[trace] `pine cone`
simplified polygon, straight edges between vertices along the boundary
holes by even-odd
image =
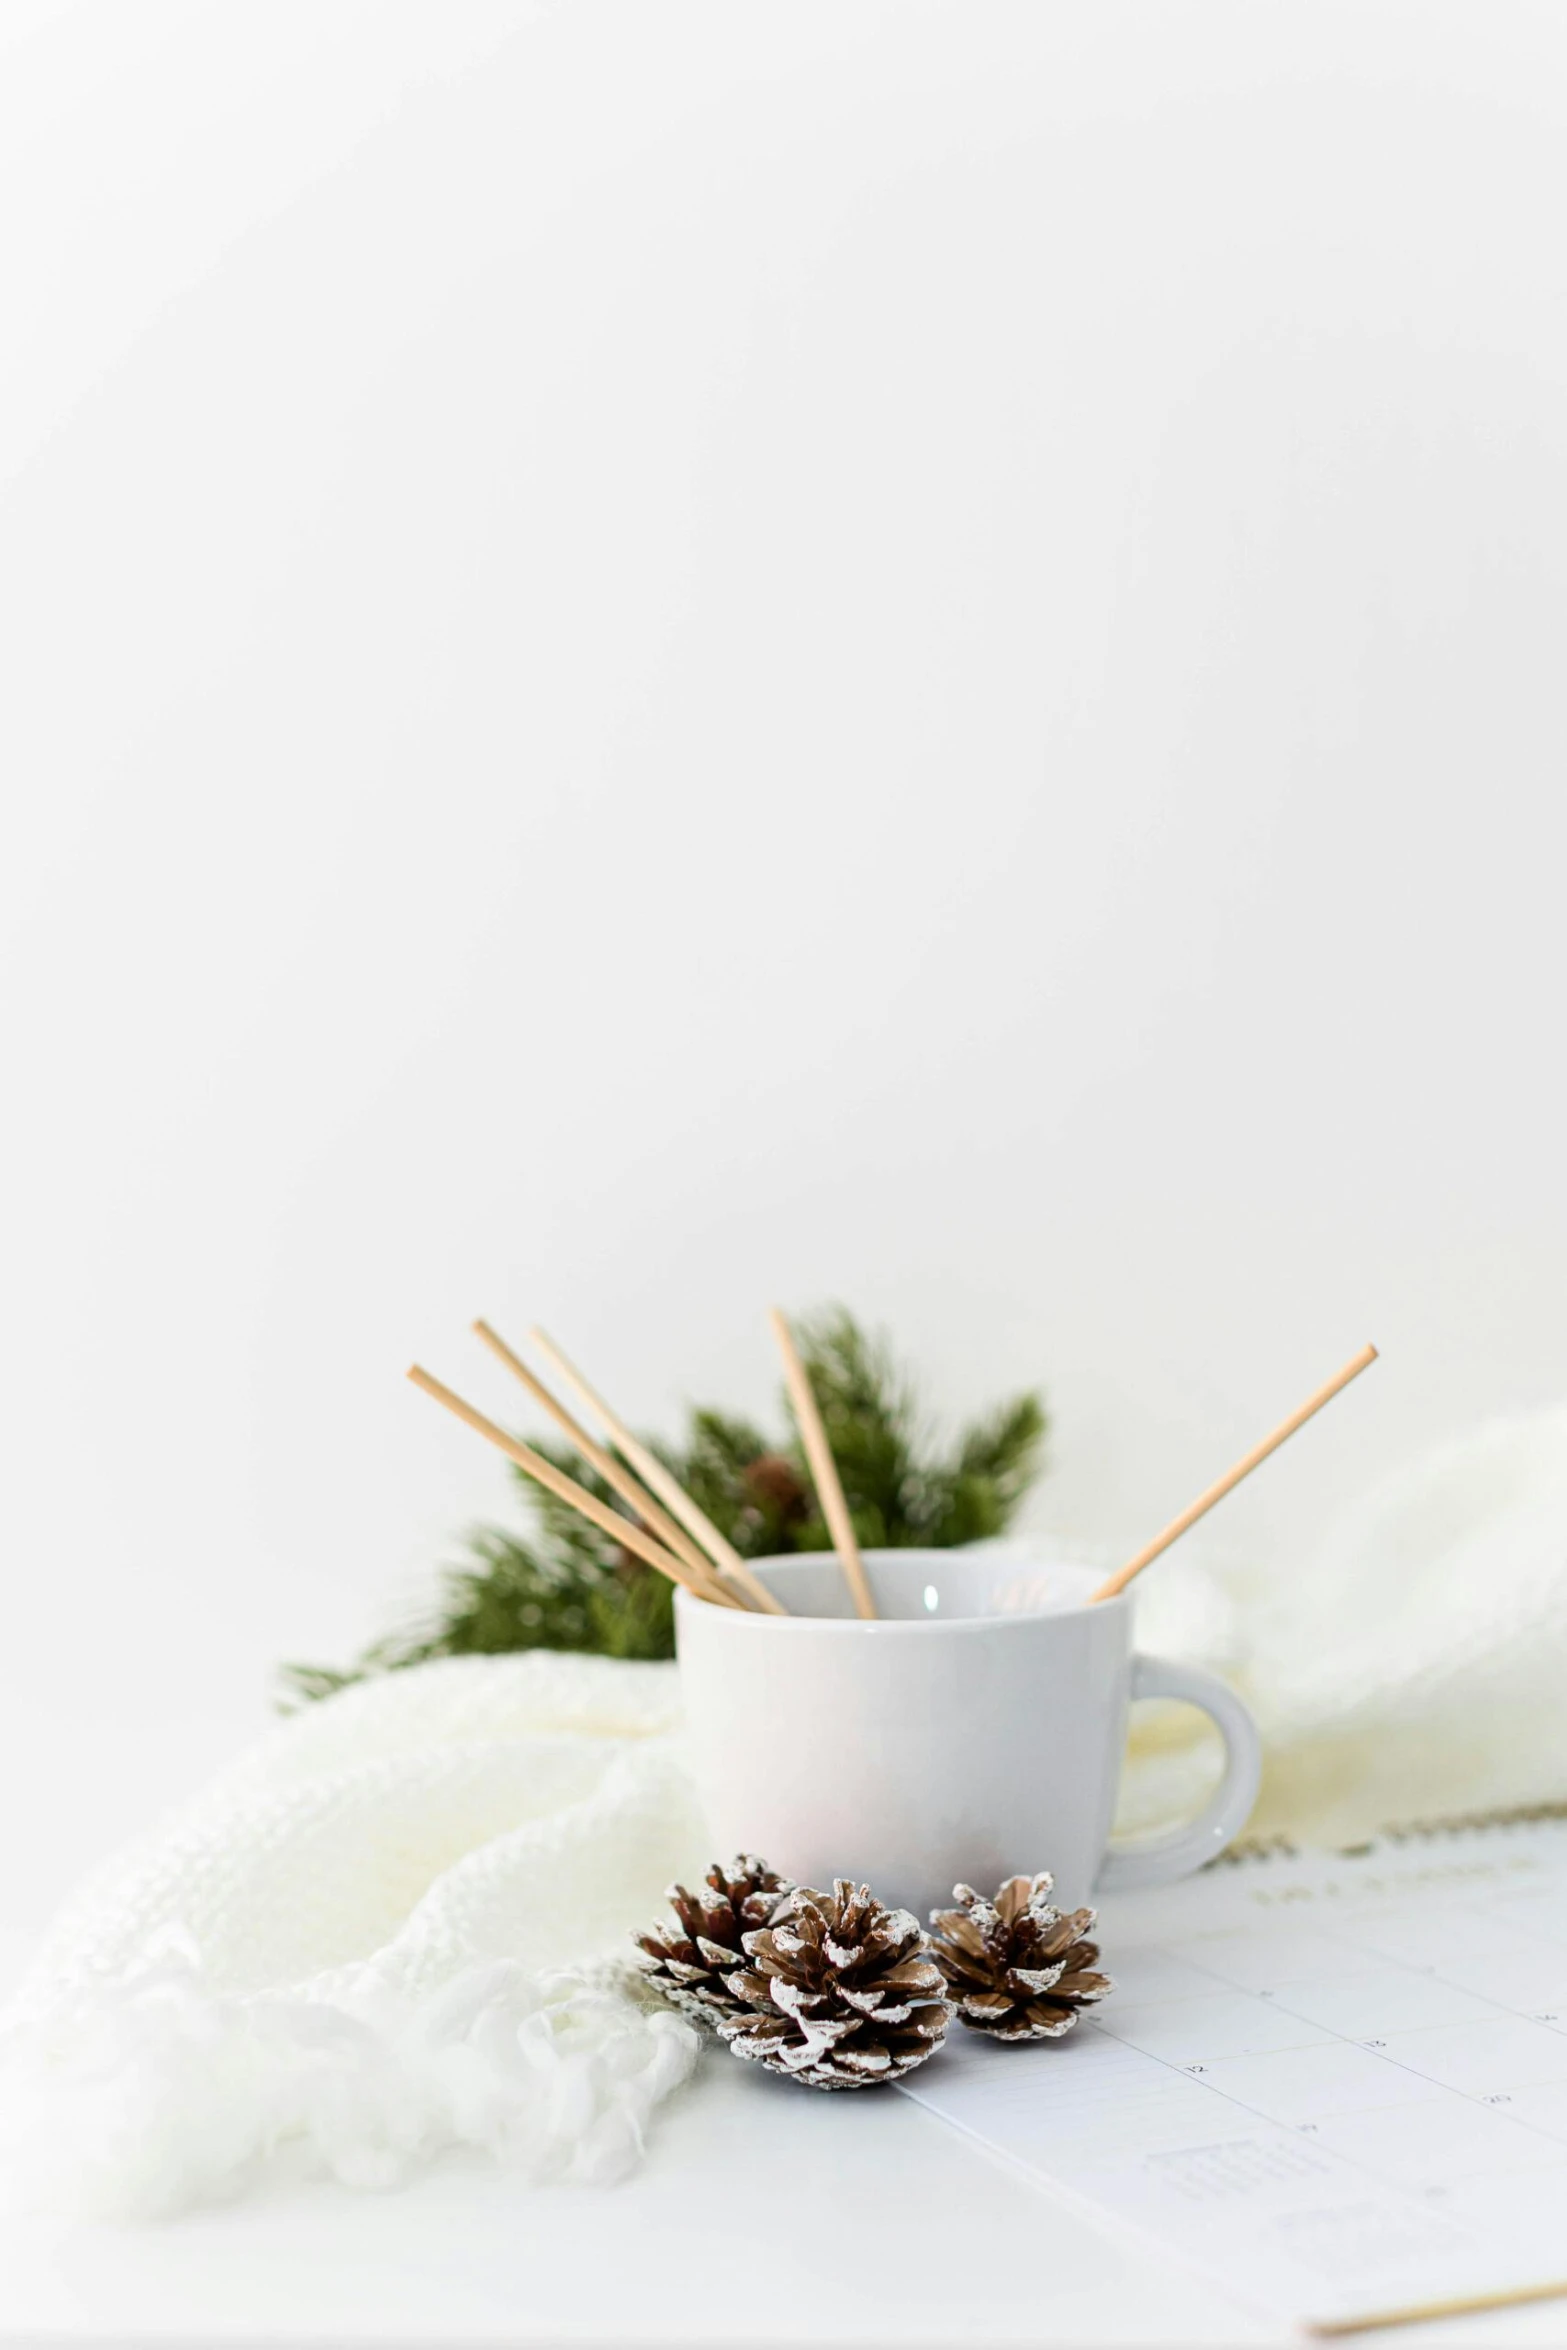
[[[1063,1914],[1050,1903],[1051,1875],[1012,1876],[989,1902],[961,1883],[953,1889],[961,1908],[932,1914],[931,1949],[963,2024],[1007,2042],[1059,2037],[1071,2029],[1083,2007],[1102,1998],[1114,1987],[1108,1977],[1091,1971],[1099,1954],[1096,1944],[1082,1938],[1095,1922],[1095,1912],[1086,1908]]]
[[[923,1931],[910,1911],[886,1909],[863,1887],[838,1879],[831,1898],[807,1887],[795,1890],[767,1926],[743,1935],[750,1966],[727,1979],[739,2007],[718,2028],[733,2052],[820,2089],[850,2089],[898,2080],[942,2045],[950,2015],[939,1970],[930,1959]]]
[[[725,1868],[715,1863],[706,1874],[706,1890],[692,1893],[677,1883],[666,1890],[677,1923],[674,1927],[662,1922],[637,1938],[636,1964],[663,1996],[692,2018],[715,2028],[723,2017],[739,2012],[742,2004],[727,1988],[725,1977],[744,1964],[742,1936],[769,1923],[782,1899],[793,1891],[793,1881],[778,1875],[752,1855],[739,1855]]]
[[[807,1516],[810,1510],[810,1492],[793,1463],[785,1455],[763,1452],[748,1463],[743,1472],[743,1483],[753,1497],[785,1524],[792,1524]]]

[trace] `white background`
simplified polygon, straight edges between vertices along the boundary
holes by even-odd
[[[669,1427],[684,1396],[765,1407],[776,1382],[762,1309],[840,1296],[897,1332],[944,1414],[1042,1380],[1056,1421],[1036,1525],[1137,1542],[1369,1335],[1386,1361],[1229,1507],[1224,1535],[1300,1574],[1331,1512],[1388,1466],[1480,1418],[1567,1390],[1567,1238],[1562,1211],[1563,604],[1567,578],[1567,19],[1556,5],[1137,5],[636,0],[8,5],[0,16],[0,647],[4,665],[4,1381],[3,1916],[26,1924],[91,1859],[264,1722],[277,1657],[341,1658],[418,1602],[464,1522],[511,1508],[503,1472],[401,1380],[412,1353],[499,1404],[467,1318],[549,1322],[636,1418]]]

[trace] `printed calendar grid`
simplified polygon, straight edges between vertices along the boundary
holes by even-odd
[[[956,2060],[912,2077],[907,2094],[1039,2176],[1297,2318],[1334,2318],[1348,2308],[1567,2276],[1567,1825],[1553,1824],[1512,1840],[1472,1836],[1425,1860],[1379,1850],[1352,1861],[1304,1857],[1122,1902],[1103,1922],[1104,1962],[1117,1994],[1062,2043],[1014,2051],[956,2032]]]
[[[1560,1990],[1550,2007],[1525,2009],[1452,1980],[1441,1958],[1367,1963],[1367,1951],[1388,1957],[1386,1933],[1379,1939],[1373,1901],[1362,1932],[1330,1928],[1313,1933],[1306,1952],[1336,1962],[1320,1974],[1328,1997],[1312,1998],[1313,1973],[1300,1967],[1301,1949],[1287,1933],[1265,1930],[1191,1935],[1176,1946],[1134,1945],[1130,1961],[1148,1948],[1179,1961],[1222,1991],[1168,1988],[1158,1997],[1106,2009],[1092,2028],[1188,2075],[1262,2120],[1321,2136],[1323,2121],[1379,2112],[1406,2112],[1453,2095],[1545,2140],[1541,2163],[1567,2163],[1567,1945],[1522,1927],[1522,1949],[1535,1945]],[[1351,2049],[1369,2058],[1376,2073],[1359,2071],[1365,2094],[1321,2114],[1298,2114],[1248,2094],[1243,2075],[1267,2068],[1269,2038],[1283,2053]],[[1240,2029],[1246,2047],[1228,2051],[1199,2029],[1190,2036],[1191,2056],[1169,2057],[1138,2023],[1151,2011],[1228,1994],[1299,2022],[1302,2032]],[[1251,1955],[1259,1944],[1277,1946],[1280,1966],[1270,1984],[1257,1983],[1215,1961]],[[1399,2013],[1399,2026],[1360,2034],[1327,2020],[1324,2009],[1357,2012],[1364,2018]],[[1541,2087],[1564,2090],[1558,2113],[1509,2110]],[[1361,2164],[1386,2183],[1408,2185],[1408,2167],[1370,2158]],[[1452,1926],[1451,1914],[1422,1920],[1421,1950]],[[1356,2162],[1356,2134],[1330,2132],[1337,2151]],[[1496,1921],[1489,1916],[1474,1925],[1495,1959]],[[1466,2047],[1490,2061],[1475,2072],[1454,2063]],[[1422,1991],[1426,1984],[1450,1995],[1434,2003],[1449,2012],[1438,2019]],[[1500,2158],[1492,2132],[1493,2144],[1475,2148],[1482,2165]],[[1427,2134],[1433,2123],[1428,2113],[1411,2126]],[[1460,1952],[1458,1965],[1472,1977],[1477,1968]],[[1440,2196],[1448,2187],[1432,2179],[1425,2191]],[[1515,2145],[1519,2168],[1526,2167],[1528,2149]],[[1394,1929],[1393,1944],[1411,1940]],[[1499,2046],[1495,2024],[1509,2035]]]

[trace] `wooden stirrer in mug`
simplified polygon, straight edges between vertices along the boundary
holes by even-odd
[[[472,1329],[556,1422],[596,1472],[632,1508],[650,1533],[690,1569],[695,1580],[704,1587],[714,1580],[714,1571],[694,1542],[618,1459],[601,1447],[486,1320],[476,1319]]]
[[[700,1587],[687,1567],[639,1526],[608,1507],[545,1459],[517,1440],[416,1364],[408,1372],[409,1379],[487,1440],[552,1494],[643,1560],[702,1599],[726,1607],[738,1607],[744,1603],[720,1589],[715,1579]]]
[[[1369,1343],[1302,1405],[1190,1505],[1149,1544],[1089,1595],[1094,1603],[1117,1595],[1133,1578],[1180,1537],[1377,1358],[1377,1349]]]
[[[565,1383],[605,1429],[616,1450],[715,1563],[721,1585],[733,1584],[761,1612],[783,1615],[790,1612],[761,1581],[660,1460],[640,1441],[537,1325],[530,1330],[529,1339]]]
[[[874,1620],[877,1611],[820,1411],[786,1317],[774,1307],[768,1316],[782,1357],[786,1382],[811,1470],[815,1489],[859,1617]]]

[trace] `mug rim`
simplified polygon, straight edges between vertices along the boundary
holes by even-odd
[[[924,1636],[993,1631],[1110,1613],[1131,1614],[1131,1595],[1125,1590],[1102,1601],[1085,1600],[1030,1612],[990,1615],[884,1617],[779,1615],[743,1608],[716,1607],[682,1586],[673,1593],[676,1615],[681,1621],[700,1608],[704,1617],[735,1630],[877,1638],[906,1634]],[[745,1561],[753,1570],[782,1569],[785,1575],[835,1559],[839,1554],[829,1550],[762,1555]],[[964,1545],[944,1549],[910,1546],[906,1548],[866,1548],[861,1555],[869,1563],[962,1558]],[[998,1575],[1006,1567],[1017,1568],[1017,1558],[995,1558]],[[1060,1564],[1083,1564],[1063,1558]],[[966,1564],[983,1563],[970,1557]]]

